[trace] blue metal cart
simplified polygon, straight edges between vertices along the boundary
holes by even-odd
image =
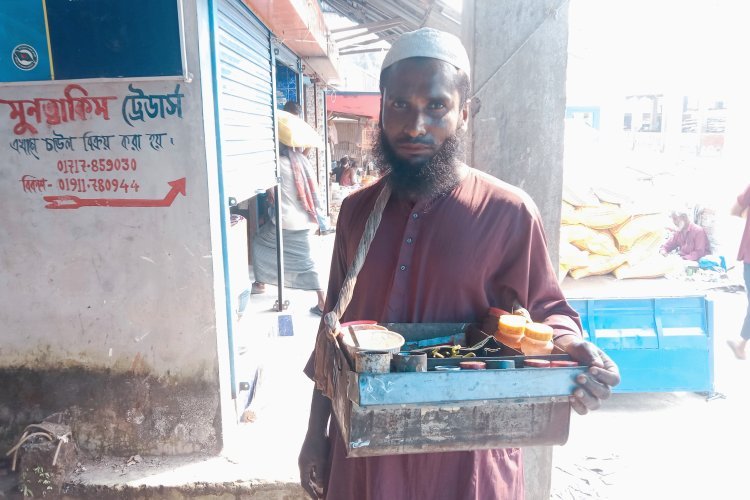
[[[581,298],[567,299],[572,307],[580,314],[585,336],[608,354],[620,367],[622,383],[613,392],[675,392],[679,391],[704,393],[710,398],[714,396],[714,365],[713,361],[714,331],[713,302],[704,295],[644,298]]]

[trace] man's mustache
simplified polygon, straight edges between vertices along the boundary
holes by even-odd
[[[419,137],[399,139],[397,142],[399,144],[412,144],[416,145],[417,144],[422,145],[433,146],[436,144],[432,138],[423,136],[419,136]]]

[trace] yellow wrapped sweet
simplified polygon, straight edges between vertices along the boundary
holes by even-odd
[[[495,333],[495,338],[500,342],[514,349],[520,349],[521,344],[521,340],[523,337],[526,325],[528,322],[525,316],[513,314],[506,314],[500,316],[498,324],[498,329]]]
[[[530,323],[526,325],[523,338],[521,340],[521,351],[526,355],[549,355],[552,351],[554,346],[552,342],[553,334],[553,329],[549,325],[542,323]]]

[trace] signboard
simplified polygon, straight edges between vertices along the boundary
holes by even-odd
[[[186,196],[186,179],[182,170],[165,169],[163,165],[179,165],[186,138],[183,112],[187,100],[180,83],[154,82],[113,84],[86,84],[51,85],[0,89],[0,149],[8,173],[13,172],[17,192],[34,205],[51,210],[73,210],[89,207],[170,207],[180,195]]]
[[[9,82],[105,78],[131,78],[181,76],[184,72],[181,45],[180,0],[3,0],[0,4],[0,26],[7,27],[0,35],[0,82]]]

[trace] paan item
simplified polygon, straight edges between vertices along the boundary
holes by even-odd
[[[553,334],[553,329],[548,325],[541,323],[528,323],[525,327],[524,336],[520,342],[521,351],[526,355],[547,355],[551,353],[554,347],[552,342]]]

